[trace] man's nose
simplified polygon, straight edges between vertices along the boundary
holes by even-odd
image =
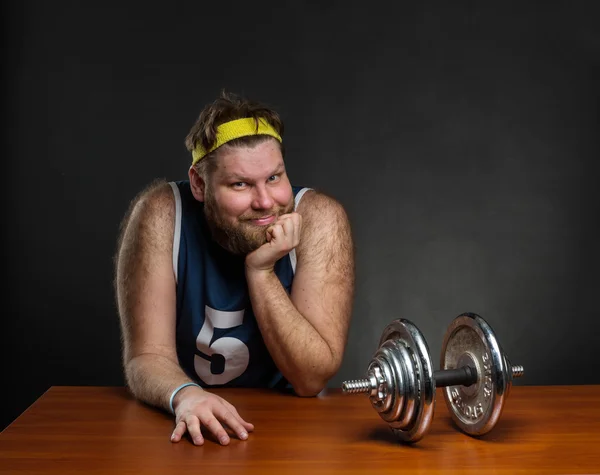
[[[254,195],[252,205],[253,209],[270,209],[274,206],[274,201],[267,187],[263,186],[258,186],[254,188]]]

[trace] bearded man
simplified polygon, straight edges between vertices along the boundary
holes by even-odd
[[[185,140],[193,159],[186,181],[155,181],[133,199],[122,223],[115,259],[115,289],[122,331],[124,375],[129,389],[137,399],[173,413],[176,425],[170,439],[177,443],[187,431],[194,444],[202,446],[207,429],[225,446],[231,441],[225,426],[244,441],[255,427],[243,419],[229,402],[209,391],[212,386],[290,388],[299,396],[317,396],[341,365],[346,344],[354,290],[354,257],[350,226],[345,211],[336,200],[314,190],[290,185],[284,163],[283,124],[278,114],[267,106],[224,92],[203,109]]]

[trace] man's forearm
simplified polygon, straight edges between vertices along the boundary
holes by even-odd
[[[144,353],[133,358],[125,365],[125,374],[128,386],[135,397],[151,405],[170,411],[169,404],[170,395],[175,388],[182,384],[190,381],[190,379],[177,363],[166,357],[161,355],[150,353]]]
[[[299,395],[314,395],[322,389],[335,370],[332,353],[330,347],[313,326],[296,308],[274,272],[266,271],[248,271],[247,276],[249,292],[257,322],[266,345],[277,366]]]

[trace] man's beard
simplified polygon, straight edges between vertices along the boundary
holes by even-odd
[[[292,197],[286,206],[278,206],[260,213],[250,213],[240,216],[237,223],[233,224],[225,220],[220,213],[217,206],[216,201],[212,195],[207,193],[205,196],[204,209],[205,217],[210,230],[215,241],[226,250],[237,255],[246,255],[254,251],[267,242],[266,231],[270,225],[257,226],[251,223],[251,219],[257,219],[269,215],[273,215],[277,218],[282,215],[292,212],[294,207],[294,201]]]

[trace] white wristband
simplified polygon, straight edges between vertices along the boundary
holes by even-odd
[[[201,386],[197,384],[192,382],[188,382],[181,385],[175,389],[172,393],[170,397],[169,405],[170,409],[173,414],[175,413],[173,406],[173,400],[176,394],[182,389],[186,387],[191,386],[201,387]]]

